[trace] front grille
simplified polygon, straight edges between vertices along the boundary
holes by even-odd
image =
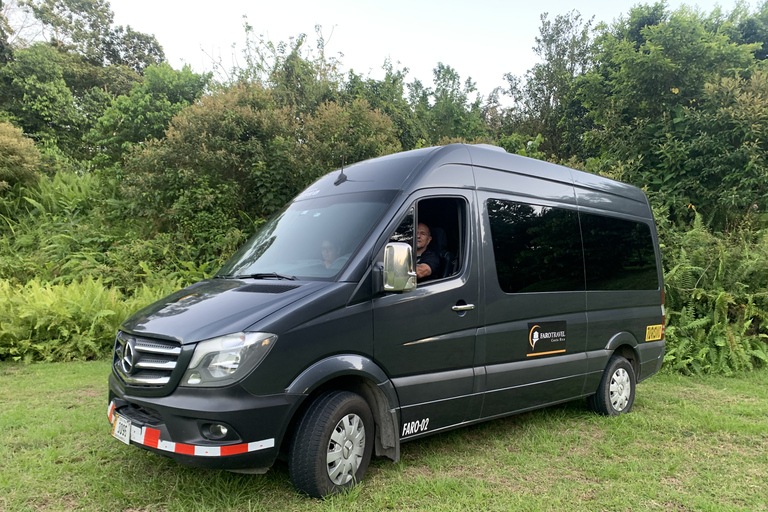
[[[123,407],[118,410],[119,414],[126,417],[132,421],[132,423],[138,423],[144,425],[158,426],[162,424],[163,422],[160,414],[153,410],[141,407],[135,404],[130,404],[127,406]]]
[[[113,355],[113,367],[117,375],[128,385],[148,387],[157,387],[165,385],[170,381],[172,372],[176,367],[181,350],[181,345],[177,342],[141,337],[119,331],[116,338]]]

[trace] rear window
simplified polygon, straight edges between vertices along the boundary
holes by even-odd
[[[586,281],[588,290],[658,290],[658,278],[653,240],[649,226],[646,224],[618,218],[581,213],[580,217],[583,237],[586,267]]]
[[[560,208],[495,199],[487,201],[487,206],[499,287],[507,293],[601,290],[658,290],[658,278],[653,240],[649,224]]]

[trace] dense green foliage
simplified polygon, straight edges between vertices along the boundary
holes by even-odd
[[[61,284],[42,283],[36,278],[27,282],[24,286],[13,285],[8,281],[0,281],[0,358],[15,360],[67,361],[98,358],[110,352],[118,325],[131,313],[173,291],[177,283],[171,280],[152,288],[145,286],[135,289],[131,296],[125,296],[119,289],[105,285],[102,280],[88,278],[67,285]]]
[[[703,225],[701,216],[697,215],[692,229],[687,231],[671,230],[663,232],[666,273],[667,313],[670,317],[666,333],[668,348],[665,360],[671,368],[687,373],[729,373],[768,365],[768,348],[766,330],[768,319],[768,230],[755,231],[743,229],[726,234],[713,234]]]
[[[37,177],[37,167],[39,159],[39,152],[35,147],[33,141],[23,136],[22,130],[15,127],[11,124],[6,122],[0,122],[0,194],[17,183],[24,183],[33,182]]]
[[[657,217],[666,273],[668,368],[685,373],[725,373],[768,365],[768,2],[751,11],[743,4],[706,13],[685,7],[672,11],[663,3],[637,5],[611,24],[596,25],[576,11],[553,16],[544,15],[534,49],[541,60],[523,78],[506,74],[506,85],[481,98],[473,81],[446,63],[436,63],[432,85],[407,80],[408,71],[385,61],[383,80],[343,70],[340,56],[328,55],[320,26],[315,28],[316,44],[311,49],[305,34],[280,44],[257,37],[247,22],[243,65],[230,70],[215,62],[212,75],[170,68],[155,37],[114,25],[108,3],[101,0],[16,0],[0,6],[0,359],[23,360],[89,359],[103,356],[111,343],[111,333],[128,312],[172,289],[208,275],[270,215],[314,179],[343,165],[388,153],[457,141],[496,144],[510,152],[569,165],[631,183],[646,189]],[[42,38],[28,38],[28,27],[14,27],[3,15],[8,7],[28,12]]]
[[[200,75],[193,73],[187,65],[180,72],[172,69],[167,63],[157,65],[150,65],[144,71],[143,81],[134,84],[129,93],[117,96],[95,122],[87,138],[98,150],[93,160],[98,164],[107,165],[120,162],[123,154],[135,144],[141,143],[148,139],[159,139],[163,137],[166,128],[173,117],[195,101],[203,92],[211,75]]]

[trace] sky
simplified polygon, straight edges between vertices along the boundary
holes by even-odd
[[[220,58],[227,66],[240,56],[245,40],[244,15],[255,32],[276,43],[305,32],[313,43],[315,25],[321,25],[326,44],[326,55],[339,55],[344,68],[377,79],[383,78],[382,66],[387,58],[400,69],[408,68],[407,83],[419,78],[426,87],[432,86],[433,69],[441,62],[454,68],[464,80],[471,77],[483,99],[495,88],[506,85],[504,73],[522,76],[538,61],[533,49],[541,24],[541,15],[549,12],[549,19],[576,9],[585,20],[595,15],[595,22],[610,22],[624,14],[636,3],[611,0],[545,0],[522,2],[511,0],[409,0],[368,1],[342,0],[290,0],[283,2],[256,0],[220,0],[216,2],[193,0],[109,0],[118,25],[130,25],[134,30],[155,35],[172,67],[179,69],[186,62],[197,72],[212,70],[212,58]],[[667,0],[672,10],[683,4],[709,12],[718,4],[728,11],[733,10],[734,0]]]

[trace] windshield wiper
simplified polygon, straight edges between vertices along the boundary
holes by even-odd
[[[237,275],[218,275],[214,278],[237,279],[267,279],[290,280],[297,280],[296,276],[290,276],[276,273],[272,272],[273,273],[260,273]]]

